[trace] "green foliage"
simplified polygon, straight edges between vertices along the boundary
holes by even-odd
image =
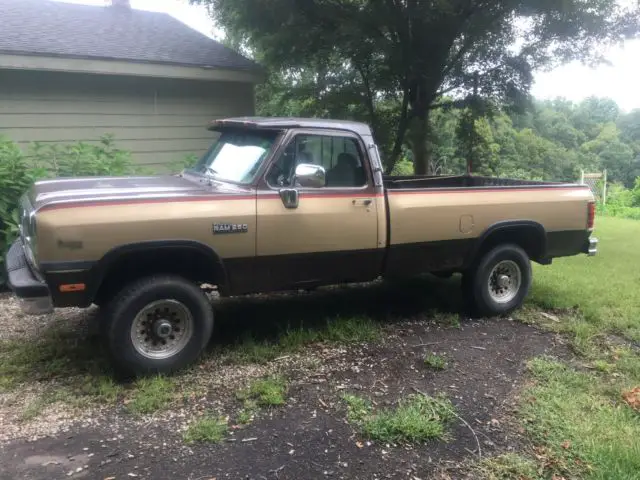
[[[237,392],[237,397],[246,402],[254,402],[259,406],[279,406],[285,404],[285,395],[287,387],[286,383],[282,378],[276,377],[270,377],[253,381],[247,388]]]
[[[622,185],[618,183],[614,183],[608,186],[607,200],[606,205],[598,204],[599,213],[606,215],[637,220],[640,220],[640,176],[635,180],[635,185],[633,189],[627,189]]]
[[[527,105],[534,70],[573,60],[598,61],[602,47],[636,35],[640,29],[639,7],[598,0],[543,2],[536,0],[486,2],[479,6],[475,0],[420,2],[325,0],[294,2],[290,0],[190,0],[208,6],[218,26],[225,29],[233,45],[252,55],[270,71],[270,79],[258,95],[259,110],[271,115],[310,113],[315,115],[369,120],[385,155],[387,171],[391,171],[407,143],[407,133],[411,130],[412,159],[419,174],[436,171],[428,143],[433,141],[431,115],[444,104],[465,107],[493,101],[515,111]],[[594,109],[599,113],[583,123],[585,129],[614,120],[618,111],[606,102],[595,101],[585,107],[584,119]],[[556,132],[563,137],[565,148],[575,148],[572,129]],[[443,94],[457,92],[455,102],[442,101]],[[532,26],[525,35],[518,35],[525,19]]]
[[[228,425],[226,420],[220,417],[208,415],[191,422],[183,436],[186,443],[204,442],[213,443],[219,443],[224,437],[228,430]]]
[[[199,159],[197,155],[193,154],[189,154],[176,161],[172,162],[168,164],[168,168],[171,173],[178,173],[185,169],[191,168],[195,166]]]
[[[116,148],[113,135],[103,135],[97,143],[91,144],[84,142],[69,144],[34,142],[30,148],[29,155],[32,159],[32,165],[40,177],[104,176],[115,176],[132,174],[136,172],[129,152]]]
[[[140,379],[135,382],[134,389],[128,403],[128,408],[131,412],[141,414],[149,414],[166,407],[173,398],[175,388],[175,384],[171,379],[161,376],[145,378]]]
[[[444,370],[447,365],[446,359],[442,356],[434,354],[429,354],[425,356],[424,361],[425,366],[435,370]]]
[[[4,255],[8,246],[17,235],[19,222],[18,213],[18,206],[20,197],[35,179],[35,173],[30,167],[24,155],[17,145],[9,140],[0,136],[0,254],[0,284],[2,283]]]
[[[413,394],[401,399],[395,407],[376,412],[368,401],[355,395],[347,394],[342,397],[347,405],[347,412],[348,420],[358,426],[362,433],[369,438],[386,442],[400,442],[415,443],[424,442],[431,439],[440,439],[444,437],[447,423],[455,417],[454,408],[450,401],[444,397],[435,398],[419,394]]]

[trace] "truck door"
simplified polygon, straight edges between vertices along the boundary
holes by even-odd
[[[256,274],[263,277],[264,289],[289,288],[303,288],[321,284],[372,280],[379,275],[384,249],[378,238],[378,209],[383,208],[383,203],[378,201],[364,144],[357,135],[346,132],[315,130],[294,130],[289,133],[282,147],[262,179],[257,196],[257,243]],[[296,185],[293,176],[296,166],[303,163],[321,165],[326,171],[326,186],[315,188],[304,188]],[[287,202],[287,190],[298,202]]]

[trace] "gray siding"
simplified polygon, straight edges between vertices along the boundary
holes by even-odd
[[[202,154],[210,144],[214,135],[205,128],[210,120],[227,116],[254,114],[254,100],[253,85],[247,83],[211,82],[107,76],[66,73],[47,73],[0,70],[0,135],[4,135],[26,148],[31,141],[54,142],[97,141],[103,134],[114,134],[117,147],[132,151],[135,162],[156,169],[161,169],[163,164],[178,160],[191,153]]]

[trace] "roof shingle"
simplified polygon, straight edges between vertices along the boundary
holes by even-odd
[[[191,28],[168,14],[117,7],[101,7],[64,3],[47,0],[0,0],[0,53],[124,60],[136,62],[157,63],[242,70],[260,69],[259,65]]]

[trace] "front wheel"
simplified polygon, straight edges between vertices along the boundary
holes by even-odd
[[[530,259],[524,250],[515,244],[506,244],[498,246],[487,252],[471,270],[463,276],[463,292],[474,312],[482,316],[494,316],[506,314],[520,307],[529,292],[532,278]]]
[[[197,285],[181,277],[164,275],[144,278],[127,286],[108,303],[103,322],[103,329],[109,352],[118,371],[126,376],[136,376],[161,373],[168,373],[181,369],[195,360],[207,344],[211,336],[213,327],[213,312],[209,300]]]

